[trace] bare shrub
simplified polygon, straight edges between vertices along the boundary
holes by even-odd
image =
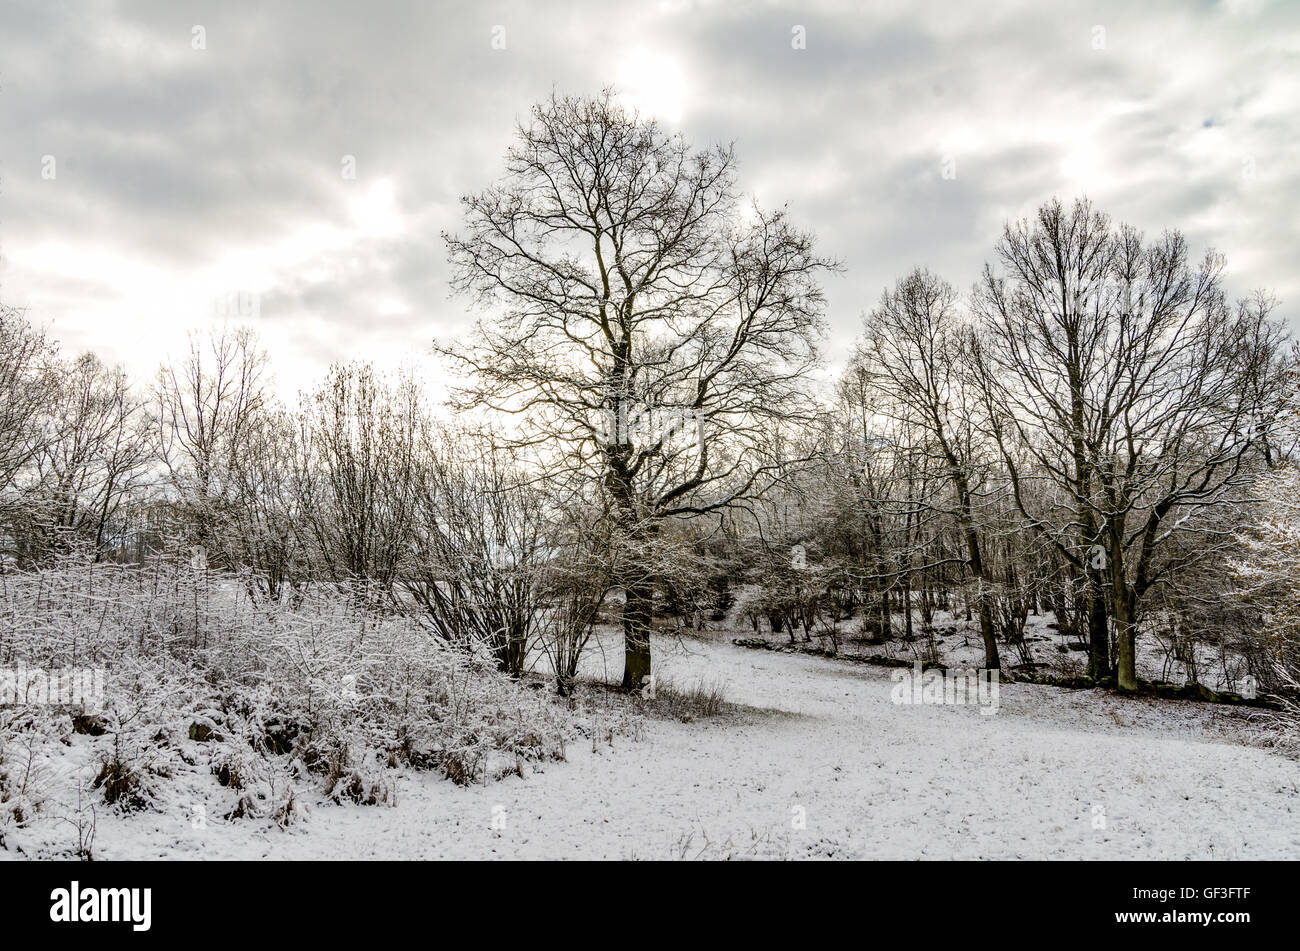
[[[656,680],[653,699],[645,698],[645,711],[684,722],[720,716],[726,710],[726,702],[722,686],[719,682],[700,679],[687,686],[678,686],[670,681]]]

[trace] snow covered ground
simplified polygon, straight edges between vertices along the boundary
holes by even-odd
[[[195,821],[179,799],[165,814],[99,815],[94,850],[97,858],[474,858],[928,858],[1021,858],[1283,859],[1300,857],[1300,764],[1244,743],[1247,710],[1181,702],[1155,701],[1024,684],[1002,685],[998,713],[984,716],[976,706],[895,705],[891,670],[806,656],[746,650],[729,643],[658,640],[658,675],[680,685],[715,680],[740,709],[723,718],[689,723],[652,719],[640,738],[571,745],[568,759],[484,786],[459,787],[432,773],[403,772],[392,807],[317,805],[306,820],[285,831],[268,822]],[[606,658],[614,670],[621,660],[618,641],[607,637]]]
[[[1053,612],[1031,615],[1026,619],[1024,647],[1033,660],[1035,671],[1059,677],[1072,677],[1086,674],[1088,653],[1059,630]],[[926,659],[926,643],[918,611],[914,615],[914,639],[908,643],[901,638],[905,617],[900,611],[893,616],[893,637],[882,643],[866,642],[861,636],[861,617],[837,623],[840,653],[848,656],[880,654],[909,660]],[[977,624],[946,611],[935,611],[934,620],[936,658],[947,667],[978,668],[984,664],[984,652]],[[1196,644],[1196,680],[1215,690],[1240,691],[1247,668],[1243,659],[1231,649],[1221,652],[1209,643]],[[1171,656],[1170,648],[1147,627],[1137,635],[1137,673],[1142,679],[1168,681],[1181,686],[1189,680],[1187,665]],[[1023,670],[1024,659],[1015,646],[999,641],[1002,665]],[[777,645],[789,644],[789,632],[774,634],[765,623],[757,634],[746,628],[742,636],[763,638]],[[810,646],[826,648],[831,646],[822,626],[814,629]],[[729,623],[736,627],[740,622],[733,616]],[[798,632],[798,642],[803,644],[803,631]]]

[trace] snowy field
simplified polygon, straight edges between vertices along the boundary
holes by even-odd
[[[1182,702],[1161,702],[1024,684],[1002,685],[997,714],[983,715],[976,706],[895,705],[891,670],[806,656],[741,649],[730,644],[662,639],[657,642],[659,676],[679,685],[718,681],[736,709],[721,718],[690,722],[648,720],[640,737],[570,745],[567,759],[486,785],[456,786],[436,774],[402,771],[393,806],[315,805],[306,819],[284,831],[268,822],[208,820],[198,829],[180,798],[162,813],[98,816],[94,853],[100,859],[197,858],[725,859],[729,858],[960,859],[1286,859],[1300,857],[1300,764],[1245,743],[1252,730],[1247,710]],[[605,657],[617,670],[621,645],[608,636]],[[208,781],[194,795],[219,789]]]

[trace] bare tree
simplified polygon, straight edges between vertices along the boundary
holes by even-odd
[[[977,521],[977,508],[988,491],[986,470],[975,435],[976,400],[968,393],[971,383],[966,364],[968,338],[958,320],[956,290],[934,274],[919,268],[883,294],[879,305],[867,318],[863,349],[874,371],[870,378],[871,387],[885,398],[876,405],[882,415],[896,414],[914,427],[916,449],[934,456],[951,488],[952,500],[948,506],[966,548],[966,564],[977,585],[977,608],[988,670],[1000,667],[990,596],[992,577],[986,570]]]
[[[214,546],[216,512],[226,501],[233,466],[243,449],[253,421],[265,404],[268,385],[266,355],[258,349],[255,334],[247,327],[227,327],[204,337],[192,332],[188,354],[181,365],[164,365],[159,372],[154,394],[161,456],[168,470],[173,489],[193,515],[196,541],[203,546]]]
[[[56,383],[54,368],[58,350],[41,330],[31,326],[21,310],[0,304],[0,493],[12,490],[19,475],[41,449],[42,444],[38,430],[38,421],[47,404]]]
[[[50,406],[45,407],[46,434],[33,462],[46,526],[58,535],[77,538],[91,545],[97,561],[103,551],[106,529],[124,503],[146,483],[155,451],[143,400],[132,393],[124,369],[105,367],[95,355],[88,353],[65,365],[58,377]]]
[[[888,638],[892,632],[892,598],[898,575],[897,566],[900,545],[894,528],[898,505],[893,504],[897,491],[895,482],[897,454],[890,450],[895,440],[881,429],[882,417],[876,412],[877,394],[872,385],[873,369],[856,353],[841,376],[836,391],[839,429],[830,448],[831,457],[843,463],[829,467],[849,499],[847,514],[854,530],[849,537],[850,554],[861,583],[872,589],[878,603],[878,620],[874,624],[874,638]]]
[[[1097,676],[1107,665],[1106,594],[1115,624],[1118,682],[1122,689],[1136,689],[1135,636],[1140,600],[1150,587],[1212,545],[1216,528],[1197,517],[1206,509],[1232,504],[1247,492],[1264,430],[1276,411],[1279,333],[1265,306],[1229,308],[1221,290],[1222,259],[1211,253],[1192,266],[1183,236],[1171,231],[1150,242],[1079,200],[1069,210],[1055,200],[1041,207],[1034,221],[1008,224],[996,250],[1005,278],[987,266],[973,301],[987,324],[979,351],[980,379],[992,431],[998,441],[1017,505],[1032,528],[1049,537],[1063,558],[1091,580],[1091,671]],[[1160,558],[1172,533],[1203,532],[1207,544],[1186,548],[1182,557]],[[1030,493],[1031,482],[1051,487],[1049,491]]]
[[[300,587],[310,576],[308,535],[309,517],[304,510],[304,500],[309,496],[300,480],[304,477],[294,462],[303,456],[298,422],[293,415],[278,407],[255,413],[244,433],[241,450],[234,458],[230,475],[230,502],[223,510],[218,543],[226,561],[242,573],[251,596],[260,595],[275,601],[282,597],[286,589]]]
[[[381,594],[391,593],[412,527],[417,445],[425,414],[419,382],[407,374],[391,384],[380,377],[369,363],[332,366],[324,383],[309,397],[303,411],[296,464],[300,508],[317,558],[331,580],[340,584],[375,585]]]
[[[631,551],[651,544],[663,519],[717,511],[753,495],[781,464],[763,452],[762,420],[811,418],[812,406],[800,383],[814,362],[823,301],[816,275],[831,264],[814,254],[812,237],[791,227],[785,213],[743,208],[736,193],[733,152],[728,148],[692,149],[684,140],[621,108],[608,90],[594,99],[553,98],[536,107],[508,153],[502,182],[464,200],[465,224],[461,234],[445,236],[457,288],[496,311],[479,322],[470,345],[441,345],[438,350],[470,377],[458,394],[458,405],[519,414],[525,421],[522,440],[550,453],[546,465],[602,485]],[[625,688],[640,686],[652,673],[649,636],[654,580],[630,563],[624,580]]]
[[[425,621],[439,638],[465,649],[486,648],[500,669],[517,677],[523,672],[531,644],[542,620],[542,577],[550,557],[547,533],[549,523],[546,499],[517,463],[511,451],[489,439],[431,433],[426,428],[415,472],[411,550],[402,570],[402,586],[425,611]]]

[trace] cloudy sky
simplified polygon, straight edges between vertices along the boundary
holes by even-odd
[[[1180,227],[1198,251],[1209,244],[1228,254],[1231,292],[1273,288],[1293,326],[1300,326],[1300,3],[1284,0],[1053,3],[969,2],[517,2],[66,2],[5,0],[0,22],[0,297],[52,327],[66,350],[93,349],[145,380],[165,355],[183,347],[186,330],[240,315],[260,331],[286,396],[309,383],[333,360],[368,357],[385,366],[421,361],[432,337],[452,336],[468,324],[463,302],[449,297],[441,231],[458,227],[458,197],[495,179],[517,118],[553,90],[583,94],[613,83],[633,104],[699,143],[735,140],[743,186],[766,204],[784,204],[847,269],[828,281],[831,361],[841,357],[882,288],[916,264],[928,265],[962,288],[973,283],[1005,219],[1026,214],[1048,197],[1086,194],[1111,214],[1149,231]]]

